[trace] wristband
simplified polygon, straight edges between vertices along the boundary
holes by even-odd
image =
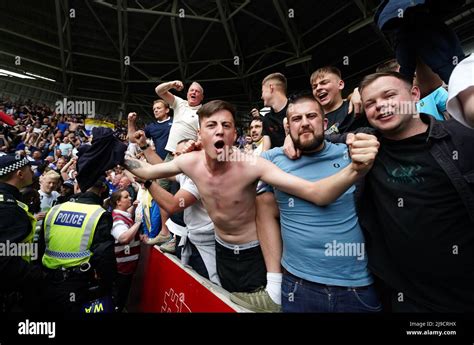
[[[143,151],[145,150],[149,147],[148,143],[144,146],[139,148]]]
[[[152,183],[152,181],[150,180],[148,180],[144,182],[144,187],[147,189],[149,189]]]

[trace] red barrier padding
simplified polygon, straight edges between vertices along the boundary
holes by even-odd
[[[181,313],[198,312],[237,312],[230,305],[225,302],[216,294],[209,289],[206,285],[210,286],[209,282],[196,278],[177,262],[168,257],[156,248],[152,248],[145,264],[140,298],[139,309],[140,312],[177,312]]]

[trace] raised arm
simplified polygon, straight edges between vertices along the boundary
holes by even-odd
[[[184,86],[182,82],[178,80],[174,80],[176,81],[172,81],[164,83],[158,85],[155,89],[156,94],[166,101],[168,104],[172,105],[174,102],[175,96],[168,90],[175,89],[179,91],[183,90]]]
[[[77,158],[71,158],[67,164],[62,168],[60,172],[63,179],[65,181],[69,179],[68,172],[69,167],[74,164],[76,164]]]
[[[379,143],[375,136],[363,133],[352,134],[351,132],[346,141],[350,149],[352,162],[338,173],[315,182],[310,182],[284,172],[270,162],[262,158],[258,157],[257,166],[259,167],[261,175],[260,179],[278,189],[314,203],[320,206],[327,205],[333,202],[361,177],[365,175],[371,168],[378,152]]]
[[[153,182],[149,189],[149,191],[153,198],[158,204],[162,208],[169,214],[173,214],[178,212],[182,212],[186,208],[194,204],[197,200],[195,196],[191,193],[185,190],[181,189],[174,195],[170,193],[164,189],[157,183]]]
[[[272,163],[262,158],[258,157],[257,165],[260,167],[262,175],[260,179],[278,189],[284,192],[309,201],[319,206],[324,206],[332,203],[351,186],[352,186],[360,175],[353,168],[351,164],[337,173],[333,175],[315,182],[311,182],[289,174],[285,172]]]
[[[160,164],[152,165],[142,161],[128,157],[125,157],[125,165],[126,169],[136,176],[142,179],[147,180],[162,178],[173,176],[177,174],[182,172],[179,166],[180,157],[178,157],[172,161]]]
[[[145,157],[148,162],[152,164],[158,164],[164,162],[161,158],[151,146],[147,146],[145,132],[141,130],[134,132],[134,141],[138,144],[140,148],[147,147],[144,151]]]
[[[134,112],[132,112],[128,114],[127,122],[128,120],[128,129],[127,134],[130,142],[135,143],[135,139],[134,135],[136,131],[136,124],[137,114]]]

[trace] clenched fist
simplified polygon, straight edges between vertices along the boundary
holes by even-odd
[[[183,90],[184,86],[182,82],[178,80],[176,80],[172,82],[172,88],[173,88],[178,91],[179,91]]]
[[[352,168],[360,174],[364,175],[369,172],[375,160],[380,144],[377,138],[373,135],[368,134],[364,133],[358,133],[356,134],[350,133],[347,135],[346,144],[348,145],[350,154],[352,161]]]
[[[133,112],[130,112],[128,115],[128,121],[135,122],[136,122],[137,117],[137,113]]]
[[[147,142],[146,141],[146,136],[144,131],[143,130],[139,130],[135,132],[133,136],[134,139],[136,144],[138,144],[139,147],[143,147],[146,146]]]

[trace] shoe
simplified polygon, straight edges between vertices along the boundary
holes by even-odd
[[[281,312],[281,306],[277,304],[273,301],[268,293],[263,286],[253,292],[248,293],[238,292],[231,293],[230,300],[236,304],[255,312],[277,313]]]
[[[160,233],[154,238],[150,238],[147,242],[147,244],[154,245],[160,245],[165,243],[169,241],[174,237],[172,236],[174,235],[170,234],[167,236],[163,235]]]
[[[166,243],[161,245],[160,248],[163,252],[171,254],[175,254],[176,252],[176,240],[177,239],[173,238],[171,240]]]

